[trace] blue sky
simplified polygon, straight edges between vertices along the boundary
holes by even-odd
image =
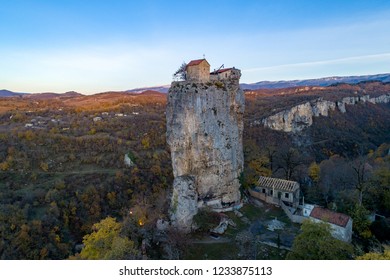
[[[242,69],[242,82],[250,83],[265,80],[303,79],[329,76],[390,73],[390,1],[339,1],[262,0],[252,1],[127,1],[113,0],[109,1],[65,0],[50,1],[38,0],[22,1],[2,1],[0,8],[0,88],[21,92],[43,92],[47,91],[62,92],[73,90],[88,94],[112,90],[124,90],[139,87],[169,84],[173,73],[183,61],[206,57],[214,69],[222,64]]]

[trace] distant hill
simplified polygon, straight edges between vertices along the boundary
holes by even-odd
[[[36,93],[30,94],[23,96],[24,98],[37,99],[42,99],[61,98],[61,99],[68,98],[79,97],[84,96],[83,94],[72,91],[64,93],[54,93],[50,92],[42,93]]]
[[[18,93],[3,89],[4,90],[0,90],[0,97],[8,97],[21,96],[25,94],[26,93]]]
[[[385,74],[368,75],[358,76],[347,76],[341,77],[337,76],[314,79],[282,81],[262,81],[255,83],[248,84],[244,83],[240,84],[242,89],[247,90],[270,89],[280,89],[298,87],[303,87],[307,86],[312,87],[325,87],[331,85],[344,83],[351,84],[355,84],[367,81],[379,81],[385,83],[390,83],[390,72]],[[50,92],[29,94],[25,93],[18,93],[3,89],[4,90],[0,90],[0,97],[7,97],[22,96],[35,99],[58,98],[67,98],[84,96],[82,94],[72,91],[64,93],[54,93]],[[98,93],[96,94],[117,93],[138,94],[146,92],[157,92],[165,94],[169,92],[170,85],[163,85],[160,86],[137,88],[119,92],[106,92]]]
[[[358,76],[339,76],[329,77],[314,79],[301,80],[279,81],[262,81],[255,83],[248,84],[242,83],[241,86],[244,90],[269,89],[280,89],[293,87],[312,86],[319,86],[323,87],[335,84],[341,83],[356,84],[360,82],[369,81],[380,81],[384,83],[390,82],[390,73],[385,74],[368,75]],[[161,86],[149,87],[130,89],[125,92],[132,93],[141,93],[149,90],[158,92],[166,94],[168,92],[170,85],[165,85]]]
[[[125,91],[128,93],[142,93],[146,91],[156,91],[162,93],[167,93],[170,87],[170,85],[161,85],[163,86],[147,87],[141,88],[137,88]]]
[[[108,92],[104,92],[91,95],[85,96],[87,98],[97,100],[103,99],[114,100],[118,98],[140,98],[146,96],[157,96],[166,98],[165,94],[162,93],[158,91],[150,90],[146,90],[139,93],[130,92],[126,91],[121,92],[117,91]]]
[[[380,81],[384,83],[390,82],[390,73],[385,74],[370,75],[358,76],[351,76],[339,77],[339,76],[314,79],[301,80],[279,81],[261,81],[256,83],[246,84],[241,84],[241,87],[245,90],[268,89],[276,89],[293,87],[308,86],[327,86],[340,83],[356,84],[360,82],[369,81]]]

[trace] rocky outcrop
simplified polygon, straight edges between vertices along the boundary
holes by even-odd
[[[171,199],[171,221],[173,226],[180,228],[184,231],[190,231],[192,228],[192,219],[194,215],[198,212],[198,193],[196,189],[195,176],[183,175],[175,178],[173,185],[173,191]]]
[[[390,94],[386,95],[382,95],[378,97],[373,98],[369,98],[368,101],[369,102],[374,104],[383,103],[390,103]]]
[[[261,122],[257,121],[252,122],[251,125],[259,125],[260,123],[269,128],[275,130],[287,132],[298,132],[312,125],[313,121],[313,117],[323,116],[327,117],[330,111],[333,111],[337,108],[341,113],[346,113],[346,105],[352,105],[369,102],[374,104],[383,103],[390,103],[390,94],[387,94],[372,98],[368,95],[360,96],[346,97],[339,101],[334,102],[321,99],[317,99],[313,101],[297,105],[287,110],[284,110],[261,120]]]
[[[167,141],[170,147],[173,167],[174,181],[171,209],[171,222],[184,231],[190,231],[192,224],[192,218],[197,212],[198,208],[206,205],[218,211],[236,204],[240,203],[240,184],[238,178],[243,169],[243,156],[242,139],[243,129],[244,95],[239,86],[240,70],[234,69],[234,73],[229,79],[211,82],[173,82],[169,91],[166,115],[167,119]]]
[[[336,104],[335,103],[330,101],[318,99],[312,106],[313,117],[314,115],[315,117],[322,116],[328,116],[329,111],[331,110],[335,110],[336,106]]]
[[[307,103],[301,104],[293,107],[289,110],[285,110],[269,117],[263,120],[263,124],[268,127],[275,130],[279,130],[287,132],[296,131],[300,131],[306,127],[311,125],[313,121],[313,113],[311,104],[308,101]]]
[[[227,229],[229,225],[234,228],[236,228],[236,223],[231,219],[224,215],[220,217],[222,218],[221,219],[220,222],[218,226],[210,230],[210,232],[218,234],[224,234]]]
[[[135,166],[135,163],[134,163],[129,155],[130,154],[125,154],[124,159],[124,163],[126,167],[131,167]]]

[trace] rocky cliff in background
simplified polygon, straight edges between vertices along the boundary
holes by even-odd
[[[312,125],[313,121],[313,117],[323,116],[327,117],[329,113],[337,108],[340,112],[345,113],[347,112],[346,105],[352,105],[369,102],[373,104],[386,103],[390,103],[390,94],[385,94],[380,96],[371,98],[369,95],[359,96],[345,97],[341,100],[336,102],[324,100],[321,98],[306,102],[282,111],[258,121],[253,121],[250,125],[258,125],[262,124],[266,127],[275,130],[287,132],[298,132]]]
[[[199,208],[207,206],[217,211],[224,211],[240,204],[239,177],[243,169],[243,150],[242,141],[243,129],[244,97],[243,91],[239,87],[240,70],[234,70],[235,72],[229,79],[204,83],[184,81],[180,82],[173,82],[169,91],[166,113],[167,121],[167,141],[170,147],[172,160],[174,178],[173,191],[171,203],[171,220],[173,225],[184,231],[191,230],[193,216],[197,213]]]

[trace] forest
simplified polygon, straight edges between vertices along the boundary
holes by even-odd
[[[157,220],[167,218],[173,176],[169,150],[165,137],[165,113],[166,95],[155,92],[135,94],[113,92],[88,96],[79,95],[14,97],[0,99],[0,259],[138,259],[144,256],[150,259],[182,258],[181,250],[186,246],[186,237],[172,231],[163,237],[165,245],[161,245],[155,229]],[[298,181],[308,202],[350,215],[354,219],[353,253],[348,255],[356,258],[371,254],[380,254],[390,238],[390,129],[390,104],[360,104],[348,107],[348,113],[331,112],[330,116],[316,118],[312,126],[298,134],[275,131],[259,126],[251,125],[252,121],[297,104],[320,97],[332,99],[359,94],[374,96],[390,92],[390,85],[376,82],[353,85],[340,84],[324,88],[295,88],[279,90],[263,90],[247,92],[244,122],[244,172],[241,177],[243,192],[255,184],[259,175],[270,176]],[[124,160],[126,156],[130,159],[130,164]],[[108,246],[100,246],[101,241]]]

